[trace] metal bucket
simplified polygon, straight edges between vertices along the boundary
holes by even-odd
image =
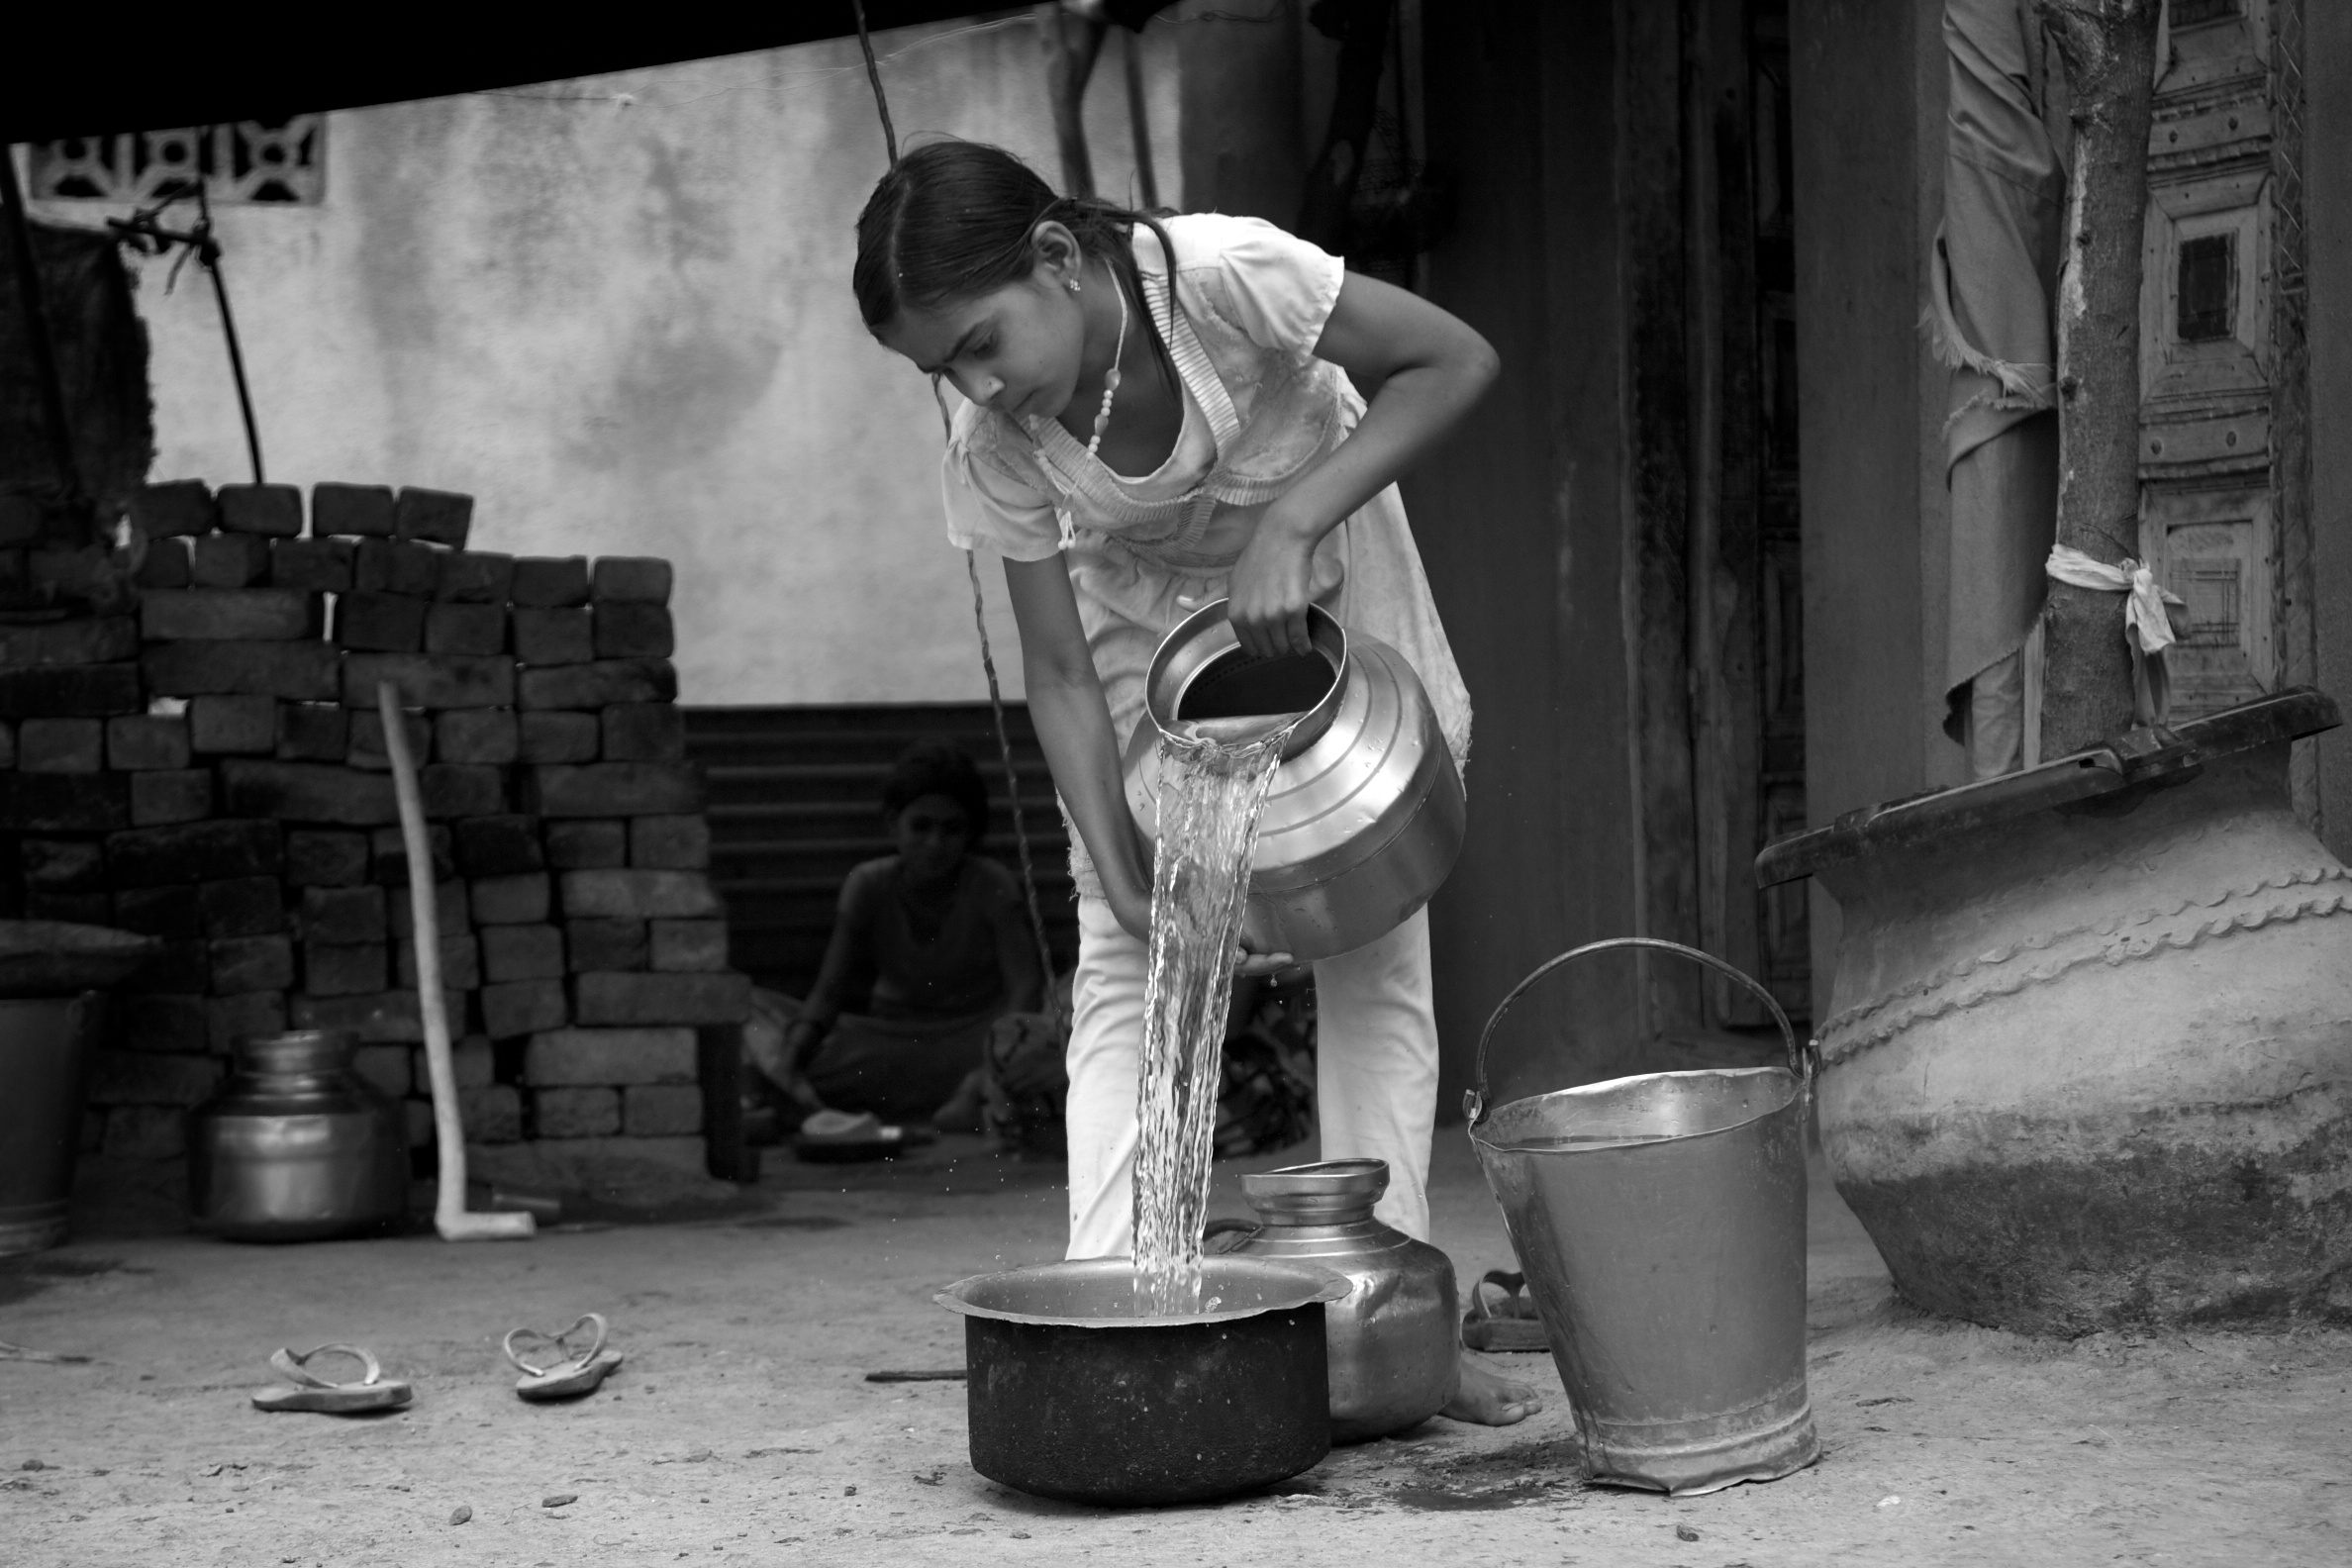
[[[1807,1389],[1806,1129],[1812,1066],[1782,1011],[1760,984],[1713,955],[1659,939],[1635,937],[1594,942],[1549,960],[1520,982],[1496,1009],[1479,1040],[1475,1088],[1466,1098],[1471,1137],[1523,1268],[1579,1424],[1592,1481],[1690,1495],[1793,1474],[1819,1456]],[[1484,1107],[1487,1043],[1506,1010],[1536,981],[1578,957],[1623,946],[1660,949],[1700,960],[1760,997],[1784,1033],[1790,1066],[1637,1075]]]

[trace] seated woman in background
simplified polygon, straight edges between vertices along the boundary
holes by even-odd
[[[813,990],[805,1002],[767,996],[767,1029],[755,1022],[748,1041],[754,1062],[803,1117],[820,1110],[871,1113],[885,1121],[970,1122],[976,1117],[984,1048],[991,1023],[1008,1011],[1034,1012],[1041,1003],[1042,979],[1019,882],[1003,864],[975,852],[988,823],[988,794],[974,763],[950,745],[923,742],[901,755],[884,784],[881,807],[898,852],[857,865],[844,880],[827,952]]]

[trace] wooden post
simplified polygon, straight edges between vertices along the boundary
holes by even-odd
[[[2140,298],[2154,56],[2162,0],[2035,0],[2035,11],[2056,45],[2066,68],[2074,133],[2056,323],[2060,448],[2056,540],[2110,564],[2139,553]],[[2132,674],[2122,625],[2121,595],[2049,583],[2040,755],[2059,757],[2129,727],[2132,717]]]
[[[1096,194],[1082,113],[1085,91],[1105,37],[1108,23],[1099,18],[1074,16],[1057,3],[1037,5],[1034,12],[1045,54],[1047,86],[1063,176],[1063,194],[1076,198]]]

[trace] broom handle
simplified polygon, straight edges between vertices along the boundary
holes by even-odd
[[[465,1209],[466,1157],[442,982],[435,869],[414,762],[394,683],[379,683],[378,700],[386,750],[390,761],[407,864],[419,998],[435,1123],[439,1176],[436,1226],[445,1239],[530,1235],[536,1226],[531,1214],[470,1215]]]

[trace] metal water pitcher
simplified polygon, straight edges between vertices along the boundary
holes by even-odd
[[[371,1233],[395,1227],[406,1215],[410,1165],[404,1109],[354,1071],[355,1039],[342,1030],[304,1030],[240,1039],[233,1071],[216,1095],[189,1114],[188,1132],[191,1219],[195,1228],[235,1240],[297,1241]]]
[[[1351,1290],[1324,1308],[1333,1442],[1357,1442],[1405,1429],[1436,1414],[1455,1392],[1459,1361],[1457,1294],[1452,1265],[1445,1253],[1375,1219],[1372,1211],[1390,1181],[1386,1161],[1360,1157],[1306,1164],[1243,1176],[1244,1195],[1259,1219],[1254,1229],[1238,1220],[1214,1222],[1209,1232],[1244,1231],[1240,1240],[1222,1243],[1225,1253],[1318,1266],[1346,1278]]]
[[[1156,838],[1159,736],[1186,725],[1227,741],[1270,733],[1273,719],[1296,716],[1261,814],[1243,934],[1255,951],[1286,951],[1301,960],[1336,956],[1383,936],[1422,908],[1451,871],[1462,845],[1466,816],[1462,781],[1421,681],[1400,652],[1312,606],[1308,613],[1314,653],[1257,658],[1244,654],[1226,619],[1227,600],[1218,600],[1193,613],[1163,638],[1147,670],[1144,712],[1124,759],[1127,802],[1146,838]]]

